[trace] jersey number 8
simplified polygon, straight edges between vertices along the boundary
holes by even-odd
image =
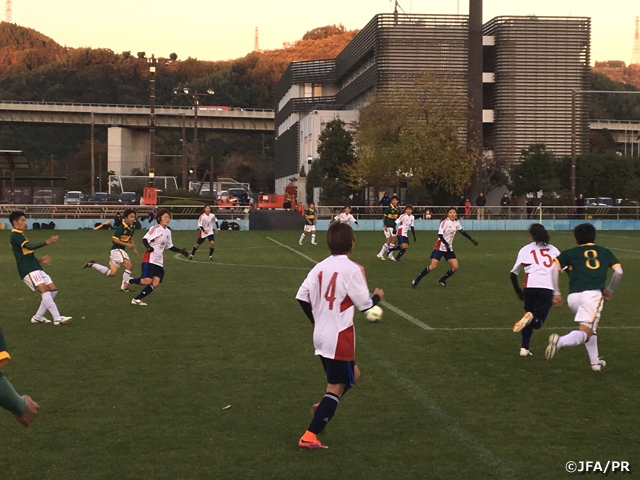
[[[596,250],[586,250],[584,253],[585,258],[587,258],[587,259],[585,263],[587,267],[588,268],[592,270],[596,270],[600,268],[600,263],[598,259],[597,260],[598,255]]]

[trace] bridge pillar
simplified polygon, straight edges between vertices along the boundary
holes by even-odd
[[[114,171],[116,175],[131,175],[133,170],[137,169],[143,172],[147,172],[147,161],[149,154],[149,139],[148,132],[119,127],[109,127],[107,136],[108,150],[108,170]]]

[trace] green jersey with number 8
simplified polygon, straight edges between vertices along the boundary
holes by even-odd
[[[570,279],[570,294],[580,292],[592,290],[604,290],[607,277],[608,269],[620,265],[619,261],[611,251],[604,247],[593,244],[583,244],[564,251],[555,259],[561,269],[567,268]]]

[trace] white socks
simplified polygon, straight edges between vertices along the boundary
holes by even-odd
[[[305,237],[305,233],[303,232],[300,237],[299,242],[300,243],[302,243]]]
[[[597,341],[597,335],[593,334],[585,344],[590,360],[591,364],[597,364],[599,361]]]
[[[387,248],[388,256],[390,256],[394,253],[391,251],[395,246],[395,244],[394,243],[390,243]]]
[[[109,276],[110,272],[110,270],[109,268],[99,264],[95,263],[92,266],[92,268],[96,269],[96,270],[105,275]]]
[[[379,255],[383,256],[386,252],[388,248],[388,245],[385,243],[384,243],[379,253]]]
[[[311,238],[311,242],[314,243],[315,243],[316,239],[316,234],[312,234]]]
[[[575,330],[559,338],[557,345],[558,348],[576,346],[586,342],[587,338],[586,333],[580,330]]]
[[[124,287],[124,284],[128,282],[131,276],[131,271],[126,269],[125,269],[123,274],[122,281],[122,287]]]
[[[38,313],[43,307],[51,313],[54,319],[58,318],[61,316],[55,303],[53,299],[52,292],[48,291],[41,294],[42,298],[40,309],[39,308]],[[41,315],[39,316],[44,316],[44,313]]]

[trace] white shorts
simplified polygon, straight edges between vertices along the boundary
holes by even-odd
[[[583,324],[591,329],[595,334],[599,322],[604,302],[601,290],[589,290],[570,294],[567,299],[568,306],[575,313],[574,321]]]
[[[120,267],[124,260],[129,260],[129,257],[125,250],[119,249],[112,249],[110,255],[110,262],[118,268],[120,268]]]
[[[316,229],[315,225],[305,225],[304,227],[304,231],[305,233],[309,233],[315,231]]]
[[[53,283],[50,277],[45,272],[41,270],[37,270],[29,273],[23,279],[24,283],[33,291],[36,291],[36,286],[43,284],[48,285]]]
[[[386,239],[389,239],[395,236],[394,229],[390,227],[386,227],[388,228],[383,228],[383,231]]]

